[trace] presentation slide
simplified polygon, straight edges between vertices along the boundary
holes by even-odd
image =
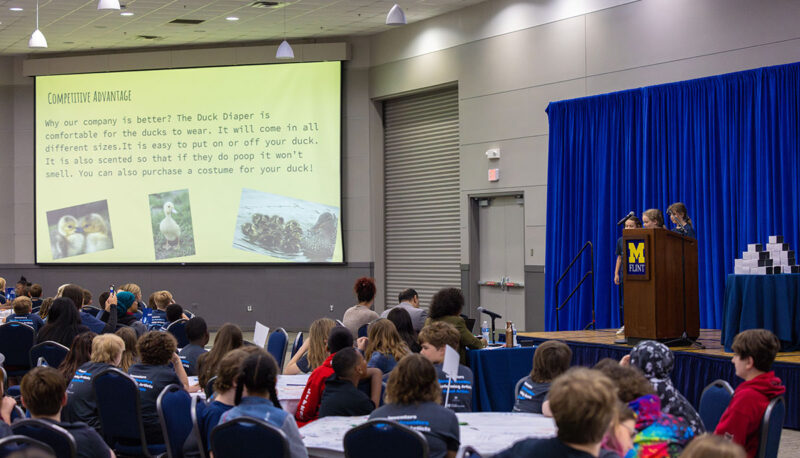
[[[38,263],[342,263],[340,156],[341,76],[340,62],[323,62],[44,76],[36,78],[35,165],[36,259]]]

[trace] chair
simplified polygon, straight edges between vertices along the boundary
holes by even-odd
[[[206,442],[206,435],[205,431],[202,431],[199,422],[199,420],[205,407],[205,403],[196,396],[192,396],[190,408],[190,413],[192,424],[192,431],[191,433],[195,441],[198,445],[199,453],[200,458],[206,458],[206,450],[208,449],[208,445]]]
[[[727,381],[719,379],[706,386],[701,394],[698,411],[700,417],[707,431],[714,431],[722,415],[729,404],[734,391]]]
[[[46,341],[35,345],[31,348],[29,353],[30,363],[31,366],[37,366],[39,358],[44,358],[48,366],[57,368],[66,357],[69,351],[69,348],[59,343],[52,341]]]
[[[0,439],[0,456],[9,456],[11,453],[26,450],[29,448],[38,450],[45,453],[45,456],[56,456],[55,452],[52,447],[40,441],[27,436],[19,435],[11,435]]]
[[[157,411],[161,425],[167,451],[168,458],[179,458],[183,457],[183,444],[192,431],[192,425],[185,420],[190,417],[190,410],[192,402],[192,397],[177,384],[170,384],[164,388],[157,398]]]
[[[0,367],[0,371],[2,371],[2,375],[3,387],[4,389],[2,394],[3,396],[7,394],[8,388],[8,377],[7,373],[3,367]]]
[[[11,427],[14,434],[26,436],[42,442],[50,446],[55,452],[56,458],[73,458],[77,456],[77,445],[75,440],[69,432],[60,426],[37,419],[28,419],[14,422]]]
[[[292,359],[303,344],[303,334],[302,332],[298,332],[293,344],[292,347],[291,354]]]
[[[783,396],[778,396],[771,400],[766,409],[761,423],[759,435],[759,448],[756,456],[759,458],[777,458],[786,411],[785,400]]]
[[[176,338],[178,348],[182,348],[189,344],[189,340],[185,330],[186,324],[189,321],[185,319],[181,319],[173,322],[168,325],[166,329],[169,332]]]
[[[218,376],[214,376],[209,379],[204,388],[204,390],[206,395],[206,399],[210,400],[214,392],[213,386]]]
[[[17,420],[18,419],[30,418],[30,416],[26,414],[26,413],[19,405],[15,405],[11,412],[10,416],[10,420],[13,422]]]
[[[98,412],[103,432],[107,441],[118,454],[127,455],[144,456],[148,457],[166,452],[166,446],[162,444],[147,444],[142,420],[138,386],[135,380],[127,374],[116,368],[108,368],[95,376],[92,382],[97,401]]]
[[[343,327],[347,327],[344,324],[341,320],[337,319],[338,320],[335,320],[338,326]]]
[[[282,328],[276,328],[270,335],[267,342],[267,350],[276,360],[279,370],[283,369],[283,363],[285,358],[285,354],[288,347],[288,333]]]
[[[461,447],[456,454],[456,458],[482,458],[479,452],[471,446],[467,445]]]
[[[429,457],[429,446],[424,436],[419,432],[396,422],[383,419],[375,419],[350,429],[343,438],[344,451],[347,458],[363,458],[379,456],[383,458],[402,458],[411,456],[425,458]]]
[[[519,380],[518,380],[515,386],[513,395],[514,403],[516,403],[516,399],[518,398],[521,387],[527,377],[526,375]]]
[[[240,417],[218,425],[212,430],[210,438],[212,452],[216,458],[248,458],[258,456],[265,456],[265,451],[269,451],[269,456],[289,458],[290,452],[288,440],[282,431],[262,420],[250,417]]]
[[[368,324],[365,324],[358,328],[357,332],[357,336],[358,338],[363,337],[367,337],[368,331]]]
[[[0,325],[0,351],[5,357],[4,366],[8,372],[8,376],[21,376],[28,372],[31,366],[30,355],[30,351],[34,344],[35,337],[36,333],[33,327],[20,322],[11,322]]]

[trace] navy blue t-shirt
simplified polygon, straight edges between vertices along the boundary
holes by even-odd
[[[512,447],[502,451],[494,456],[497,458],[522,458],[531,457],[566,458],[593,458],[593,455],[567,446],[556,437],[547,439],[526,439],[516,442]]]
[[[183,366],[188,376],[198,375],[197,368],[197,360],[200,355],[207,352],[202,346],[190,344],[182,348],[179,354]]]
[[[169,325],[169,321],[167,319],[166,315],[166,311],[155,309],[153,309],[152,316],[152,321],[150,327],[151,329],[155,328],[159,326],[164,329]]]
[[[460,429],[457,418],[454,412],[432,402],[405,405],[395,404],[387,404],[373,411],[369,418],[370,420],[383,418],[394,421],[416,430],[424,435],[428,443],[431,458],[444,458],[448,451],[457,451],[460,445]]]
[[[40,316],[36,314],[31,313],[22,315],[12,314],[7,317],[6,322],[20,322],[33,327],[36,332],[38,332],[40,328],[44,326],[44,322]]]
[[[139,388],[140,402],[147,443],[150,444],[163,444],[164,441],[156,406],[158,396],[165,387],[173,383],[181,386],[183,385],[171,366],[167,365],[156,366],[145,364],[135,364],[129,368],[128,372],[136,381]]]
[[[443,364],[434,364],[436,370],[442,394],[441,399],[442,405],[445,405],[445,400],[447,400],[447,407],[455,412],[472,412],[473,382],[474,378],[471,369],[463,365],[459,365],[457,380],[451,382],[442,369]],[[448,397],[448,381],[450,388]]]
[[[90,361],[80,366],[75,373],[66,391],[68,396],[67,404],[62,411],[62,420],[68,422],[81,422],[85,423],[99,431],[101,426],[97,406],[97,402],[92,383],[94,377],[104,370],[112,366],[106,363],[99,363]]]
[[[77,447],[77,458],[110,458],[110,449],[98,433],[94,429],[87,425],[79,422],[75,423],[57,422],[45,419],[50,422],[67,430],[75,440]]]

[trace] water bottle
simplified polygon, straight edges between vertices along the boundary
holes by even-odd
[[[517,331],[515,326],[512,322],[513,345],[513,347],[517,347],[518,346],[517,335]]]
[[[490,332],[489,328],[488,323],[485,319],[482,324],[481,330],[483,339],[487,342],[487,344],[491,343],[490,338]]]

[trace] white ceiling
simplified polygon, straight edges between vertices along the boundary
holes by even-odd
[[[409,24],[486,0],[289,0],[284,8],[252,8],[253,0],[121,0],[125,11],[133,12],[134,16],[122,17],[119,11],[97,10],[97,0],[39,0],[39,27],[47,39],[48,49],[34,50],[27,47],[28,40],[35,27],[36,0],[0,0],[0,55],[64,52],[95,50],[228,43],[278,41],[284,37],[283,18],[286,13],[286,35],[289,39],[296,38],[311,39],[337,36],[373,34],[392,28],[385,25],[386,14],[395,2],[404,9]],[[175,19],[200,19],[206,21],[198,25],[168,24]],[[158,36],[156,40],[141,39],[140,35]],[[22,7],[22,12],[9,11],[10,7]],[[228,16],[240,17],[238,21],[227,21]]]

